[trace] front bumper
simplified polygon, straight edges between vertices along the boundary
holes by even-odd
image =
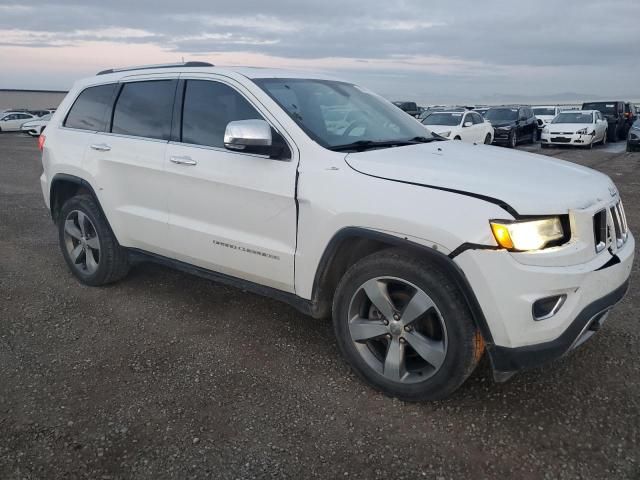
[[[564,266],[544,266],[521,263],[510,253],[504,250],[468,250],[455,258],[456,263],[461,267],[474,291],[492,337],[486,343],[495,371],[507,372],[537,366],[559,357],[578,344],[585,328],[591,323],[601,320],[600,314],[605,313],[624,296],[634,259],[635,241],[630,232],[626,242],[613,256],[606,250],[587,262]],[[556,295],[566,295],[565,302],[556,314],[544,320],[534,320],[532,313],[533,304],[537,300]]]
[[[494,129],[494,136],[493,143],[495,144],[504,145],[508,145],[511,135],[512,130],[506,131],[501,130],[497,129]]]
[[[628,290],[629,280],[626,280],[623,284],[610,293],[586,306],[576,317],[563,334],[553,340],[538,344],[516,348],[511,348],[494,345],[487,346],[494,371],[503,374],[507,372],[515,372],[522,369],[535,367],[561,357],[570,351],[580,346],[592,336],[603,324],[611,308],[622,299]]]
[[[594,141],[595,137],[594,135],[586,134],[562,134],[544,133],[541,134],[541,142],[545,144],[556,145],[588,146]]]

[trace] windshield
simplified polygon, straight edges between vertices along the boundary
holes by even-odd
[[[593,102],[591,103],[584,103],[582,109],[585,110],[598,110],[604,114],[615,114],[616,109],[615,106],[616,106],[614,102],[606,103],[608,102]]]
[[[491,108],[485,113],[484,117],[491,121],[512,121],[518,119],[518,109],[506,108]]]
[[[325,148],[339,147],[358,142],[384,142],[401,141],[408,142],[418,137],[434,137],[431,133],[413,118],[389,102],[374,94],[354,85],[345,82],[309,79],[266,78],[253,80],[260,87],[284,109],[295,122],[314,140]]]
[[[455,126],[459,125],[462,119],[462,113],[432,113],[422,120],[423,125],[436,125],[451,126]]]
[[[535,107],[533,109],[534,115],[539,116],[554,116],[556,115],[555,108]]]
[[[589,124],[593,122],[593,113],[571,112],[562,112],[551,122],[554,124],[563,123],[567,124],[576,123],[580,123]]]

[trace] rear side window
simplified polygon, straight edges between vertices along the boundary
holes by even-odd
[[[151,81],[132,82],[124,84],[114,108],[112,128],[112,133],[157,139],[168,140],[170,135],[176,80],[155,80]]]
[[[227,124],[232,121],[254,119],[264,119],[238,92],[226,85],[218,82],[198,80],[187,80],[185,89],[182,120],[182,142],[193,144],[224,148],[224,135]]]
[[[108,84],[86,88],[78,97],[71,108],[64,122],[64,127],[95,131],[103,131],[106,124],[106,113],[111,103],[116,84]]]

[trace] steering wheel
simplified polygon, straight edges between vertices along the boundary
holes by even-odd
[[[343,131],[342,136],[344,137],[349,136],[349,135],[354,129],[358,127],[363,127],[366,129],[369,123],[362,121],[357,120],[353,122]]]

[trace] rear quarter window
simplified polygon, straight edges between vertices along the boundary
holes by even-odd
[[[116,84],[107,84],[87,88],[81,92],[71,108],[64,122],[64,127],[95,131],[104,131],[106,123],[106,114],[111,104],[114,92],[116,88]]]

